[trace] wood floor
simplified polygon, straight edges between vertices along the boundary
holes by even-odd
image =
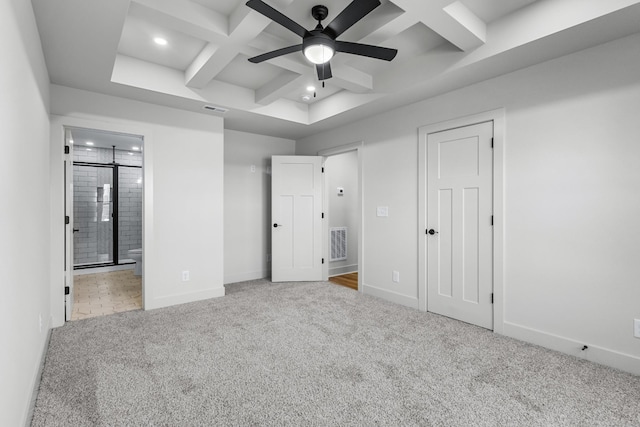
[[[329,280],[331,282],[343,286],[356,290],[358,290],[358,274],[357,272],[351,273],[343,275],[330,277]]]

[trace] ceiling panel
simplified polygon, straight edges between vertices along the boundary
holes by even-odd
[[[477,16],[486,23],[490,23],[528,5],[538,1],[536,0],[460,0],[463,4]]]
[[[233,59],[225,68],[222,72],[217,75],[216,79],[230,84],[255,90],[261,87],[278,76],[282,71],[282,69],[267,62],[256,64],[250,63],[247,56],[240,54]]]
[[[187,68],[204,47],[206,43],[200,40],[171,29],[161,27],[144,19],[129,15],[126,19],[118,49],[119,53],[152,63],[183,71]],[[152,40],[156,37],[162,37],[168,41],[167,46],[159,46]]]

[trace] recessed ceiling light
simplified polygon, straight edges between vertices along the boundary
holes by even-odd
[[[313,92],[317,89],[312,85],[310,85],[306,87],[307,91],[312,92]]]
[[[308,95],[303,95],[302,98],[304,101],[308,101],[312,98]]]
[[[135,146],[133,146],[132,149],[137,151],[138,149],[139,151],[139,147]]]
[[[86,141],[86,145],[93,146],[94,144],[94,142],[90,141]]]
[[[163,46],[167,45],[168,44],[167,40],[161,37],[156,37],[152,40],[157,44]]]
[[[92,151],[92,149],[90,148],[86,148],[86,151]]]
[[[133,155],[135,153],[129,152],[128,153],[129,155]]]

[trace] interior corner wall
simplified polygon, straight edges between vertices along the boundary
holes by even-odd
[[[224,255],[224,284],[267,277],[270,275],[271,263],[267,261],[267,256],[271,254],[271,155],[294,155],[296,141],[230,130],[224,130]]]
[[[358,165],[357,150],[343,153],[327,157],[325,164],[325,172],[328,189],[328,212],[329,230],[333,227],[347,227],[347,259],[329,262],[328,272],[330,276],[354,272],[358,272],[358,230],[359,226],[358,203]],[[338,194],[338,187],[344,189],[343,194]]]
[[[503,319],[498,319],[507,335],[629,371],[640,375],[640,339],[633,337],[633,320],[640,318],[640,220],[640,145],[637,138],[640,133],[640,33],[549,61],[297,141],[296,154],[311,155],[345,141],[364,140],[363,156],[364,222],[363,286],[365,291],[413,306],[418,296],[418,258],[418,127],[503,108],[505,109],[504,200],[504,248]],[[376,206],[389,206],[389,217],[376,217]],[[392,270],[401,271],[401,283],[391,283]]]
[[[0,270],[0,282],[2,293],[0,300],[0,426],[19,426],[27,424],[41,361],[43,357],[50,327],[49,294],[50,241],[49,154],[49,81],[33,13],[31,2],[12,0],[0,3],[0,26],[2,33],[0,44],[5,59],[0,66],[0,132],[3,141],[0,159],[0,257],[2,263]]]
[[[55,120],[61,124],[86,123],[86,127],[98,127],[105,130],[142,134],[144,138],[143,177],[143,301],[145,309],[152,309],[224,295],[223,276],[223,153],[224,148],[223,119],[216,116],[195,113],[56,85],[51,85],[51,113],[60,116]],[[182,281],[182,271],[189,271],[189,281]],[[56,176],[51,181],[62,180],[62,176]],[[51,141],[55,145],[62,141]]]

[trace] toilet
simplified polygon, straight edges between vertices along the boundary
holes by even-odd
[[[141,276],[142,274],[142,248],[138,248],[140,249],[132,249],[128,251],[128,255],[130,259],[134,260],[135,262],[134,274],[137,276]]]

